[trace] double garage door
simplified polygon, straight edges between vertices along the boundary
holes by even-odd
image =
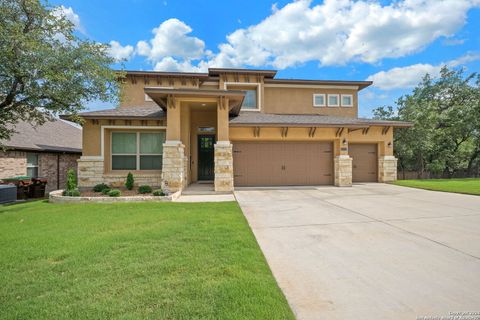
[[[235,186],[250,186],[329,185],[334,184],[333,144],[328,142],[233,142],[234,182]],[[349,155],[353,158],[352,165],[352,182],[377,182],[377,144],[349,144]]]
[[[333,170],[333,144],[329,142],[238,142],[233,144],[233,152],[234,182],[236,186],[269,186],[292,185],[329,185],[333,184],[334,175]]]

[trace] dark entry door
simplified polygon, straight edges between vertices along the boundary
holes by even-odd
[[[198,180],[214,180],[214,149],[215,135],[198,135]]]

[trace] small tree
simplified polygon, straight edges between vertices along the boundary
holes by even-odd
[[[128,190],[132,190],[134,186],[134,178],[132,173],[130,171],[127,176],[127,177],[125,185]]]
[[[77,181],[75,172],[73,169],[69,169],[67,172],[66,190],[70,191],[73,190],[77,189]]]

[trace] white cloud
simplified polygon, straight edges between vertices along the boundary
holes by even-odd
[[[367,78],[368,81],[373,81],[373,86],[384,90],[388,90],[406,88],[414,88],[428,72],[433,78],[438,76],[442,66],[446,65],[450,67],[455,67],[463,65],[473,61],[480,60],[480,54],[472,53],[467,53],[467,54],[456,59],[436,65],[426,64],[416,64],[404,67],[398,67],[376,73]]]
[[[446,46],[452,46],[461,45],[465,43],[465,39],[447,38],[442,41],[442,44]]]
[[[73,24],[75,29],[81,32],[81,33],[85,33],[85,30],[81,24],[79,14],[75,13],[72,7],[66,7],[62,5],[57,7],[52,11],[52,14],[58,17],[63,16]]]
[[[237,66],[246,65],[259,66],[269,64],[281,69],[311,61],[317,61],[322,65],[339,65],[354,61],[374,63],[384,58],[392,58],[404,56],[419,51],[438,38],[444,36],[451,36],[465,23],[467,11],[472,7],[480,4],[480,0],[410,0],[396,1],[389,5],[383,6],[375,1],[325,0],[323,4],[311,6],[311,0],[299,0],[280,8],[273,7],[273,13],[258,24],[245,29],[238,29],[227,37],[227,42],[219,46],[220,51],[215,59],[210,63],[219,66]]]
[[[208,67],[202,62],[195,66],[189,61],[184,60],[180,61],[172,57],[168,56],[157,62],[154,67],[154,70],[159,71],[167,71],[190,72],[205,72]]]
[[[398,58],[418,52],[437,39],[452,37],[465,24],[468,10],[480,4],[480,0],[399,0],[383,6],[379,0],[326,0],[322,3],[314,5],[310,0],[298,0],[281,7],[274,3],[271,14],[258,24],[245,28],[240,28],[226,36],[226,41],[218,46],[218,51],[214,54],[205,49],[204,41],[191,35],[192,28],[178,19],[170,19],[165,21],[152,31],[154,35],[152,39],[139,41],[136,46],[136,53],[147,58],[157,69],[162,66],[181,69],[191,67],[191,70],[204,69],[208,67],[259,67],[270,66],[282,69],[316,60],[321,66],[343,65],[353,61],[368,63],[376,63],[386,58]]]
[[[134,50],[133,46],[129,45],[123,46],[117,41],[110,41],[109,46],[110,44],[110,46],[107,51],[109,55],[117,61],[116,62],[129,60],[134,54]]]
[[[169,19],[160,24],[159,27],[152,30],[154,37],[148,41],[139,41],[137,44],[137,53],[140,55],[145,56],[151,61],[155,63],[166,57],[174,57],[189,60],[202,58],[205,54],[205,43],[198,38],[187,35],[192,32],[191,28],[183,22],[177,19]]]

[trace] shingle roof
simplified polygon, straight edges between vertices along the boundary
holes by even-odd
[[[273,126],[278,125],[309,126],[369,126],[371,125],[386,126],[407,127],[412,125],[408,122],[376,120],[372,119],[352,118],[329,116],[324,115],[276,114],[267,114],[256,112],[242,112],[236,117],[230,119],[230,124],[235,126],[246,125],[269,125]]]
[[[18,122],[14,127],[15,132],[9,141],[1,141],[0,143],[12,149],[20,149],[38,151],[70,152],[75,153],[81,153],[82,149],[82,128],[74,124],[64,120],[56,120],[52,121],[48,121],[42,125],[36,126],[24,121]]]
[[[147,106],[149,107],[141,106],[130,106],[128,107],[121,107],[113,109],[102,110],[89,112],[80,113],[80,116],[87,118],[125,118],[129,119],[132,118],[151,119],[155,119],[164,118],[166,115],[164,111],[160,107],[156,106]]]

